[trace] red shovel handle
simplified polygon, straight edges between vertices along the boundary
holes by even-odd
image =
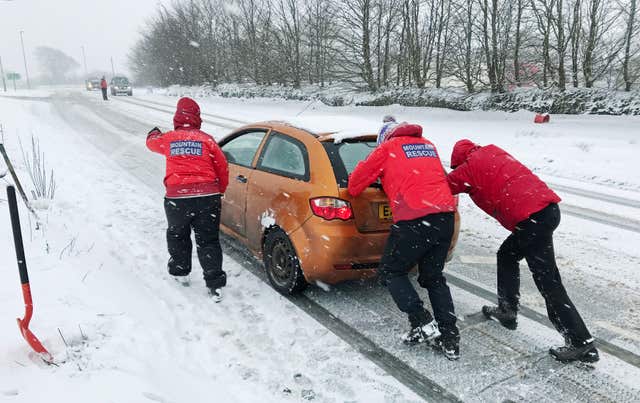
[[[28,327],[33,314],[33,310],[32,297],[29,283],[25,283],[27,284],[22,284],[22,289],[23,297],[25,305],[25,315],[21,322],[23,323],[25,327]]]

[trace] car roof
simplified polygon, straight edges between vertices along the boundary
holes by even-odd
[[[285,134],[292,131],[298,131],[312,136],[322,142],[327,142],[331,141],[335,143],[339,143],[343,141],[356,139],[361,140],[369,140],[376,141],[377,135],[370,132],[356,129],[347,130],[327,131],[317,132],[311,129],[299,125],[288,121],[278,120],[267,121],[257,122],[246,126],[243,128],[258,127],[269,128],[269,129],[285,133]]]

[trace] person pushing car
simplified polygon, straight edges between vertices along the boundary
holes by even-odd
[[[378,271],[380,277],[400,310],[408,315],[411,328],[403,337],[403,341],[408,344],[431,342],[450,360],[459,359],[459,336],[451,293],[442,272],[454,231],[455,200],[447,184],[444,169],[436,149],[432,143],[422,137],[422,127],[414,124],[401,123],[392,127],[385,133],[381,143],[366,159],[358,164],[349,178],[348,191],[354,198],[379,178],[390,203],[394,222],[391,228]],[[434,315],[424,308],[422,301],[408,278],[408,272],[418,264],[418,284],[427,289]]]
[[[163,134],[157,127],[149,132],[145,143],[151,151],[164,155],[166,159],[166,174],[164,181],[166,192],[164,206],[168,223],[167,240],[169,255],[168,270],[170,274],[178,278],[187,279],[191,269],[191,259],[192,245],[190,236],[192,227],[194,231],[199,261],[203,269],[206,286],[217,303],[222,299],[221,289],[226,285],[226,275],[222,268],[222,252],[219,240],[219,232],[221,208],[221,197],[228,185],[228,166],[226,158],[214,138],[201,130],[200,106],[193,100],[187,97],[179,99],[174,117],[174,130]]]
[[[559,197],[541,180],[526,167],[505,151],[494,145],[480,146],[464,138],[455,144],[451,158],[452,172],[446,177],[453,194],[468,193],[476,205],[499,221],[511,233],[497,251],[497,277],[498,307],[482,306],[484,316],[497,319],[505,328],[516,330],[520,288],[519,261],[525,259],[532,273],[535,284],[545,300],[549,319],[565,338],[565,346],[549,349],[550,354],[559,361],[567,362],[577,360],[594,363],[600,359],[592,337],[582,319],[563,286],[555,258],[553,242],[553,233],[560,221]]]

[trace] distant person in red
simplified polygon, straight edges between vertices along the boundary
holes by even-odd
[[[453,235],[456,204],[447,184],[444,169],[434,145],[422,137],[422,127],[414,124],[401,123],[390,128],[384,134],[381,144],[363,161],[358,164],[349,178],[348,191],[355,198],[379,178],[388,197],[394,220],[378,270],[379,275],[400,310],[408,315],[411,328],[403,337],[403,341],[408,344],[431,342],[450,360],[459,359],[459,335],[451,294],[442,272]],[[434,315],[424,308],[422,301],[408,278],[408,272],[418,264],[418,284],[427,289]]]
[[[168,268],[170,274],[184,280],[183,284],[188,285],[188,276],[191,271],[192,244],[190,234],[194,229],[199,262],[203,269],[206,286],[217,303],[222,299],[221,289],[226,285],[226,275],[222,268],[222,252],[219,240],[219,233],[221,206],[221,197],[228,185],[228,166],[226,158],[213,137],[200,130],[201,124],[200,109],[197,103],[189,98],[181,98],[178,102],[176,111],[173,121],[175,130],[163,133],[157,127],[150,131],[145,142],[151,151],[164,155],[166,159],[166,175],[164,179],[166,194],[164,205],[168,223],[167,236],[168,249],[170,256]]]
[[[104,75],[101,79],[100,86],[102,94],[103,100],[108,100],[107,93],[108,85],[105,77]]]
[[[547,185],[528,169],[505,151],[494,145],[480,146],[466,139],[456,142],[451,157],[451,166],[454,170],[446,177],[453,194],[468,193],[476,205],[500,222],[511,233],[499,248],[497,256],[498,307],[483,306],[482,311],[486,317],[497,319],[505,328],[516,330],[520,283],[519,260],[526,259],[536,285],[545,300],[549,319],[565,338],[566,346],[550,349],[550,354],[558,360],[565,362],[574,361],[595,362],[599,360],[598,352],[594,345],[594,340],[565,290],[556,264],[553,243],[553,233],[560,223],[560,210],[558,204],[561,200]]]

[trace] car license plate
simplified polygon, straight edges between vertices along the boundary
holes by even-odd
[[[379,204],[378,208],[379,214],[379,218],[382,220],[390,220],[392,219],[392,215],[390,207],[388,204]]]

